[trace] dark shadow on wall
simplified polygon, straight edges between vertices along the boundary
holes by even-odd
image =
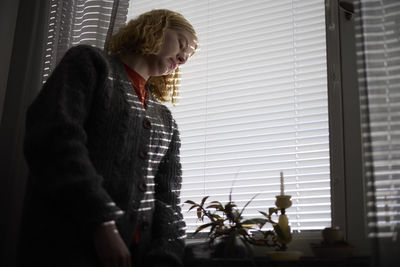
[[[4,96],[4,103],[0,131],[0,200],[1,206],[0,245],[0,266],[13,267],[16,263],[16,248],[23,198],[25,187],[27,168],[23,157],[22,148],[25,115],[27,107],[40,89],[41,83],[43,45],[47,36],[47,28],[49,1],[20,0],[16,20],[10,64],[8,70],[8,78]],[[2,7],[16,7],[17,3],[10,1],[4,1]],[[16,19],[12,14],[7,16],[10,21]],[[7,8],[3,8],[1,14],[2,16]]]

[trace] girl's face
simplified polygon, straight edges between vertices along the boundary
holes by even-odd
[[[158,76],[170,74],[172,72],[179,66],[185,64],[189,57],[194,53],[197,46],[197,38],[189,32],[185,30],[173,29],[168,28],[165,32],[164,41],[161,48],[159,54],[150,56],[149,64],[150,66],[150,76]]]

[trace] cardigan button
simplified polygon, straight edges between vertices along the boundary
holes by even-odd
[[[143,123],[143,127],[146,129],[150,129],[152,126],[150,120],[146,118],[144,118]]]
[[[139,190],[142,192],[146,192],[147,190],[147,186],[146,182],[142,181],[144,182],[141,182],[138,186]]]
[[[140,150],[139,153],[139,157],[143,159],[147,159],[148,155],[148,152],[144,150]]]

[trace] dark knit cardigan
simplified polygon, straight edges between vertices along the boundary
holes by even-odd
[[[100,50],[89,46],[81,45],[70,49],[57,66],[28,110],[26,120],[26,130],[24,152],[30,173],[28,181],[19,248],[19,259],[22,266],[99,266],[93,243],[93,230],[104,222],[115,220],[120,233],[133,255],[133,266],[147,265],[151,259],[180,266],[184,247],[185,227],[179,203],[179,195],[181,184],[181,166],[179,160],[180,141],[177,126],[169,110],[149,95],[146,109],[143,108],[132,87],[118,56],[108,55]],[[139,244],[133,243],[136,226],[139,233]]]

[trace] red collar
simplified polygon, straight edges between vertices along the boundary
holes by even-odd
[[[128,64],[123,63],[126,72],[137,95],[142,104],[143,107],[145,107],[145,102],[147,98],[147,91],[145,88],[146,80],[139,74],[134,70],[127,65]]]

